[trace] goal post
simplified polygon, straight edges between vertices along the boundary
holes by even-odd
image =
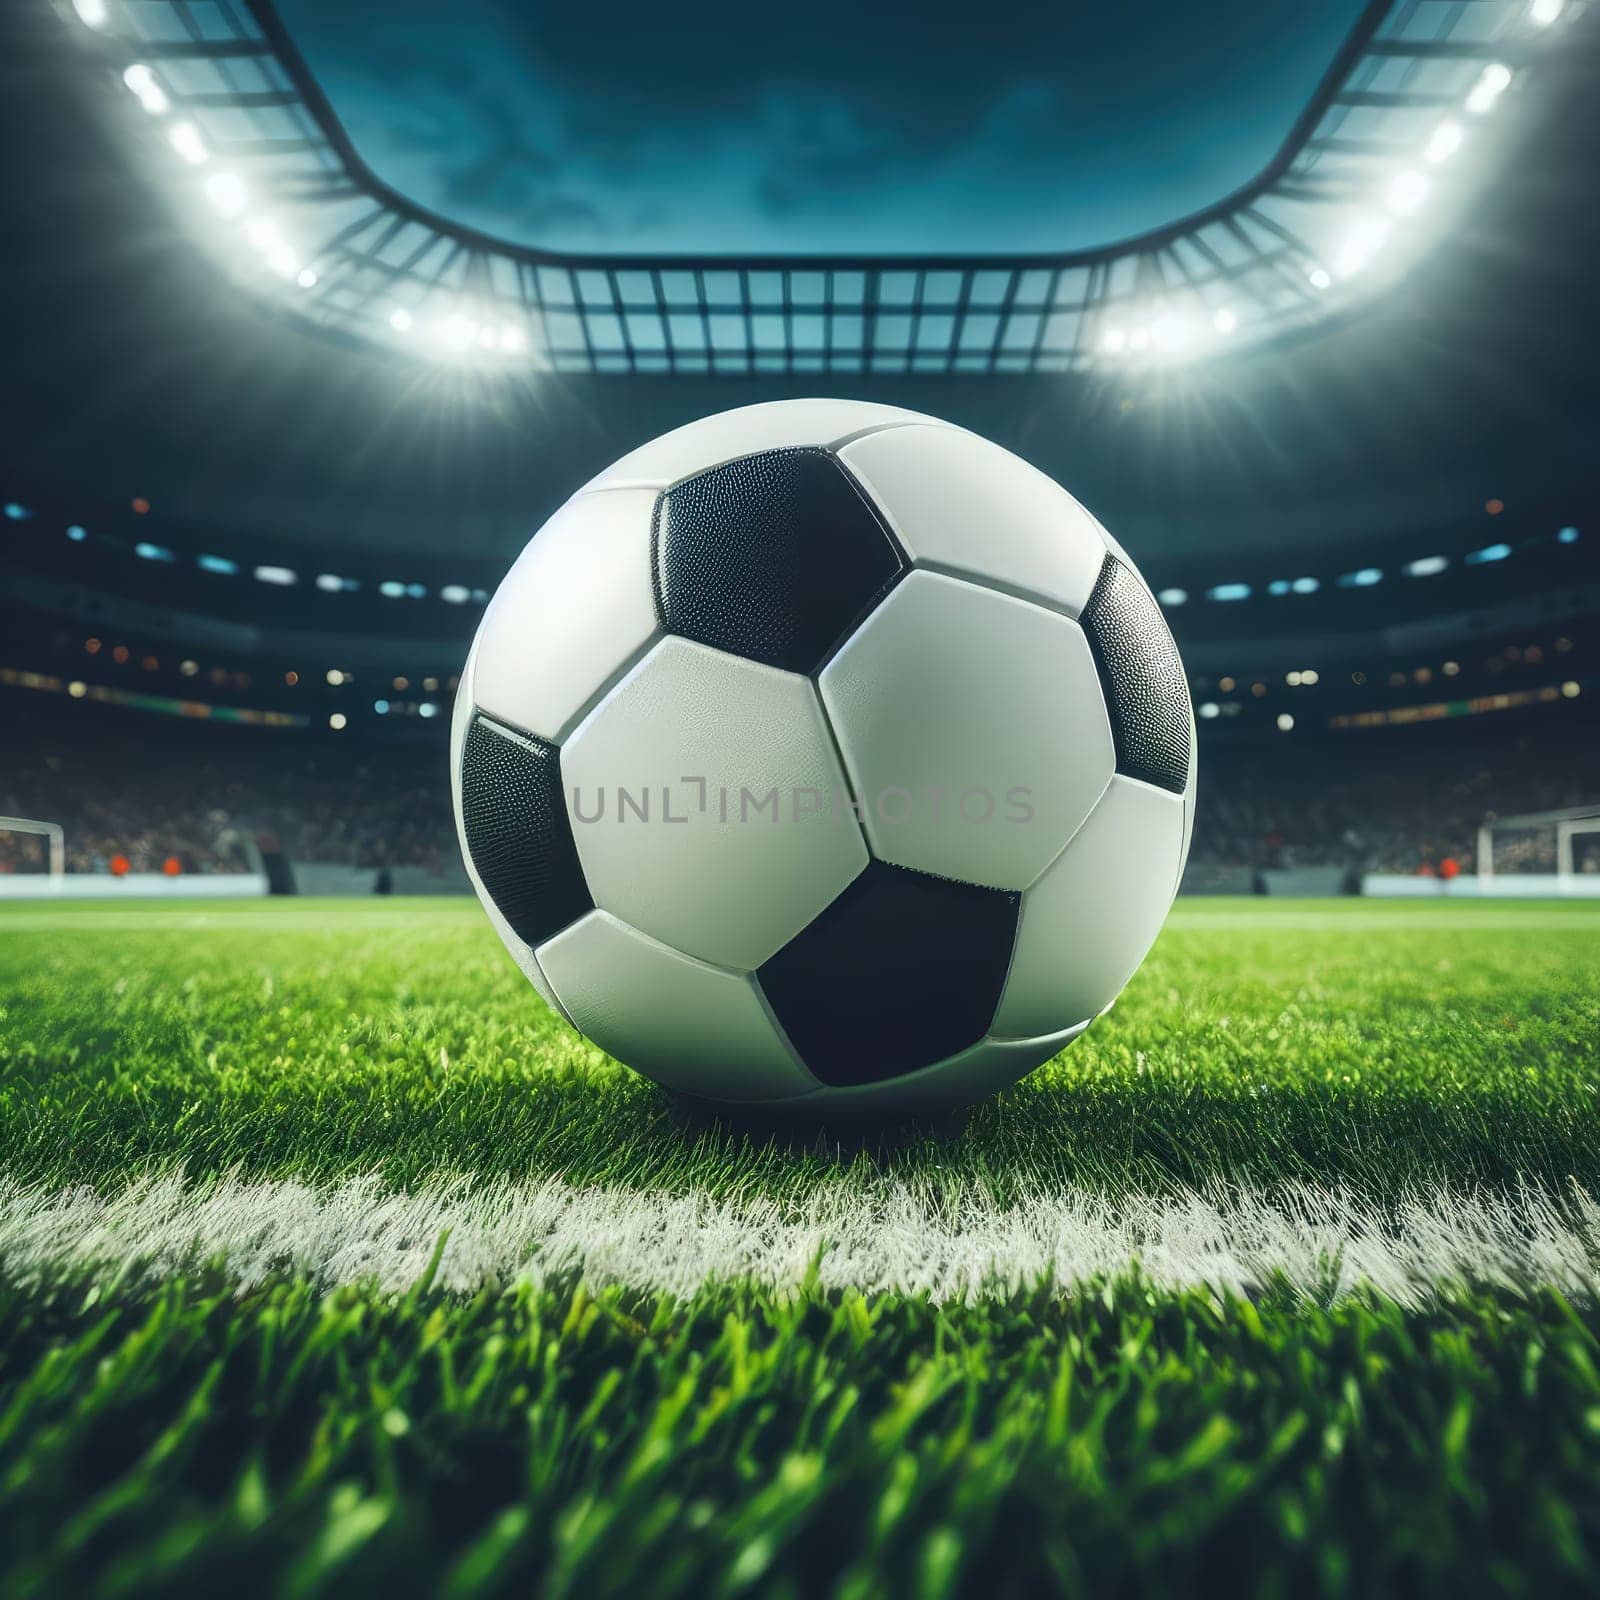
[[[47,871],[52,888],[59,888],[65,876],[65,859],[64,830],[60,824],[41,820],[7,816],[0,816],[0,832],[20,833],[43,837],[46,842]]]
[[[1477,869],[1480,879],[1491,880],[1496,876],[1496,840],[1501,836],[1514,833],[1541,835],[1554,840],[1555,876],[1561,885],[1568,886],[1577,875],[1575,864],[1575,841],[1581,837],[1600,833],[1600,804],[1565,808],[1500,818],[1481,824],[1478,835]]]

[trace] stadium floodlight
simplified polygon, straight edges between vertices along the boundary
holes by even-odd
[[[1427,198],[1429,187],[1428,179],[1421,173],[1414,171],[1405,171],[1397,174],[1388,185],[1385,198],[1388,208],[1397,215],[1410,215],[1420,208]]]
[[[1506,543],[1497,543],[1468,553],[1464,558],[1465,564],[1484,564],[1496,562],[1506,559],[1512,554],[1512,547]]]
[[[254,570],[254,577],[259,581],[276,586],[293,586],[297,581],[297,575],[293,570],[286,567],[274,565],[257,565]]]
[[[460,353],[472,347],[478,338],[479,327],[474,319],[460,312],[455,312],[439,320],[433,327],[431,331],[436,343],[450,353]]]
[[[1349,277],[1363,270],[1372,260],[1388,239],[1388,225],[1375,217],[1363,217],[1353,225],[1343,244],[1335,261],[1335,269],[1340,277]]]
[[[175,152],[189,165],[196,166],[204,164],[208,159],[208,151],[200,131],[193,122],[184,121],[173,124],[168,131],[168,140]]]
[[[1448,558],[1442,555],[1434,555],[1415,559],[1406,564],[1402,571],[1408,576],[1418,578],[1436,575],[1446,570],[1449,564]]]
[[[1229,308],[1225,307],[1217,310],[1214,314],[1212,320],[1213,329],[1220,335],[1229,336],[1236,332],[1239,326],[1239,319],[1236,312]]]
[[[1533,0],[1529,13],[1530,20],[1536,26],[1547,27],[1558,19],[1563,9],[1563,0]]]
[[[207,197],[218,212],[225,217],[235,217],[243,212],[248,197],[244,181],[232,172],[217,172],[206,179],[205,188]]]
[[[1326,269],[1319,265],[1311,268],[1307,273],[1307,279],[1312,287],[1323,292],[1332,286],[1332,276]]]
[[[247,223],[245,230],[246,238],[265,258],[270,268],[285,278],[296,278],[302,270],[295,253],[272,221],[263,218]],[[312,282],[317,281],[312,273]]]
[[[1169,587],[1159,592],[1157,596],[1158,602],[1165,607],[1173,607],[1180,606],[1186,603],[1188,599],[1187,591],[1178,587]]]
[[[99,29],[105,25],[108,15],[105,0],[73,0],[73,8],[82,23],[94,29]]]
[[[1479,115],[1487,114],[1492,109],[1511,82],[1513,75],[1510,69],[1502,63],[1494,62],[1485,66],[1468,95],[1465,104],[1467,111]]]
[[[1208,599],[1218,602],[1233,602],[1248,599],[1251,593],[1250,584],[1241,582],[1230,582],[1214,586],[1207,591]]]
[[[1188,318],[1176,313],[1164,313],[1152,321],[1150,332],[1151,342],[1158,351],[1170,355],[1180,355],[1191,346],[1197,331],[1194,325]]]
[[[1438,165],[1449,159],[1463,145],[1464,133],[1460,123],[1448,120],[1438,124],[1434,129],[1425,148],[1424,157],[1429,164]]]
[[[170,102],[158,83],[151,68],[145,63],[138,62],[128,65],[122,75],[124,83],[140,102],[146,113],[155,116],[164,115],[170,108]]]

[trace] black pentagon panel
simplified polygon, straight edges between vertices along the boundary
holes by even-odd
[[[480,713],[475,714],[464,741],[461,769],[462,816],[469,854],[484,888],[511,928],[530,946],[537,945],[594,908],[577,855],[564,800],[558,747],[501,726]]]
[[[663,495],[656,509],[654,560],[658,607],[667,631],[764,664],[803,673],[811,673],[904,568],[901,552],[858,485],[833,455],[818,449],[784,449],[731,461],[674,486]]]
[[[1191,751],[1191,702],[1181,660],[1161,610],[1133,572],[1113,555],[1108,555],[1081,618],[1104,690],[1120,774],[1181,794],[1187,784]]]
[[[956,882],[873,861],[813,922],[758,970],[758,979],[777,1017],[808,1068],[822,1082],[835,1087],[879,1082],[933,1064],[974,1044],[987,1033],[1007,977],[1018,919],[1020,895]]]

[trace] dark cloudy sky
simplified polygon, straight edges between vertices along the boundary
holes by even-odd
[[[1282,140],[1361,9],[1357,0],[1107,0],[1095,6],[922,3],[685,4],[592,0],[542,6],[503,0],[280,0],[280,10],[360,151],[384,179],[455,220],[524,242],[574,250],[707,252],[956,251],[1063,248],[1103,243],[1211,201],[1252,176]]]

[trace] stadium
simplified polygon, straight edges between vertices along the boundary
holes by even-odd
[[[11,1594],[273,1593],[824,1594],[1591,1593],[1600,1577],[1600,319],[1595,308],[1600,17],[1581,0],[1326,0],[1291,16],[1261,2],[1202,17],[1167,3],[955,20],[918,13],[572,17],[400,3],[380,28],[345,0],[15,0],[0,17],[7,223],[0,695],[0,1588]],[[1093,590],[1120,561],[1176,651],[1193,717],[1167,801],[1186,842],[1160,888],[1164,927],[1090,1006],[1024,1031],[1063,1046],[968,1109],[838,1121],[728,1112],[624,1066],[626,1030],[701,1030],[741,1070],[732,1011],[684,1020],[639,977],[628,1024],[576,1026],[556,956],[571,917],[527,931],[474,843],[469,743],[487,716],[565,756],[620,702],[644,650],[717,646],[666,588],[692,468],[653,468],[714,414],[804,400],[820,433],[723,450],[872,460],[873,443],[942,426],[932,479],[978,435],[1065,486],[1106,543],[1069,614],[1109,700],[1102,787],[1138,778]],[[743,982],[809,1088],[878,1086],[1007,1029],[958,1020],[979,958],[973,908],[895,1005],[779,983],[796,928],[843,905],[853,876],[916,871],[1024,902],[1069,830],[1013,882],[897,858],[866,823],[856,862],[781,934],[696,948],[635,915],[645,935]],[[497,709],[485,640],[536,531],[644,486],[641,644],[540,726]],[[843,766],[855,761],[836,661],[909,591],[972,576],[913,545],[882,496],[865,502],[912,577],[863,584],[803,663],[760,640],[732,654],[813,677]],[[602,868],[578,829],[577,911],[614,922],[654,867]],[[1001,532],[983,532],[987,601],[1019,619],[1042,585],[1008,579]],[[569,638],[561,601],[541,601],[518,651]],[[623,727],[637,749],[666,716],[657,702]],[[834,1079],[807,1052],[814,1038],[853,1063]]]

